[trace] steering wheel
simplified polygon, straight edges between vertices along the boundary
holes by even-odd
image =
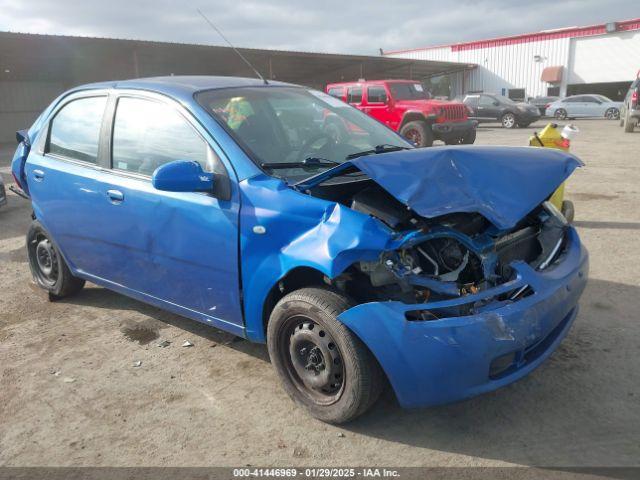
[[[301,147],[296,161],[300,162],[306,159],[308,155],[306,154],[310,153],[310,147],[314,144],[320,140],[325,139],[325,141],[320,150],[326,146],[330,143],[335,143],[335,139],[327,132],[323,132],[316,135],[305,141]]]

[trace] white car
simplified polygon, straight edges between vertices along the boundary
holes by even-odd
[[[612,120],[619,119],[622,102],[616,102],[602,95],[592,94],[594,95],[575,95],[560,99],[548,105],[544,114],[549,117],[554,117],[561,120],[568,118],[595,117],[603,117]]]

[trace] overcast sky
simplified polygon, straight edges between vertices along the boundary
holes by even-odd
[[[636,0],[539,0],[531,1],[509,0],[390,0],[352,0],[265,0],[196,0],[192,1],[152,0],[0,0],[0,30],[20,32],[90,36],[222,45],[221,40],[196,12],[196,8],[202,9],[236,46],[341,53],[377,54],[380,47],[386,50],[411,48],[487,38],[569,26],[582,25],[640,17],[640,3]]]

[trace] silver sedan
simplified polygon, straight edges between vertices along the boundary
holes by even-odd
[[[595,95],[575,95],[560,99],[548,105],[545,112],[546,116],[553,117],[559,119],[589,117],[602,117],[613,120],[619,118],[622,102],[615,102],[602,95],[593,94]]]

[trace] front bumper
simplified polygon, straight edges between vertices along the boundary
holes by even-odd
[[[392,301],[361,304],[342,313],[338,318],[348,327],[369,347],[386,373],[401,405],[406,408],[435,405],[456,401],[494,390],[522,378],[541,364],[557,347],[569,331],[578,311],[578,301],[585,287],[588,273],[588,253],[581,244],[575,230],[571,227],[567,249],[557,264],[542,272],[535,271],[525,262],[513,262],[512,266],[516,272],[515,280],[477,294],[451,300],[414,305]],[[458,304],[465,304],[511,291],[528,284],[535,292],[515,302],[491,302],[477,315],[425,321],[406,320],[405,313],[410,311],[435,309]]]
[[[475,129],[476,129],[478,122],[474,120],[465,120],[467,121],[455,122],[451,122],[435,123],[431,124],[432,132],[437,136],[445,136],[449,137],[460,136]]]

